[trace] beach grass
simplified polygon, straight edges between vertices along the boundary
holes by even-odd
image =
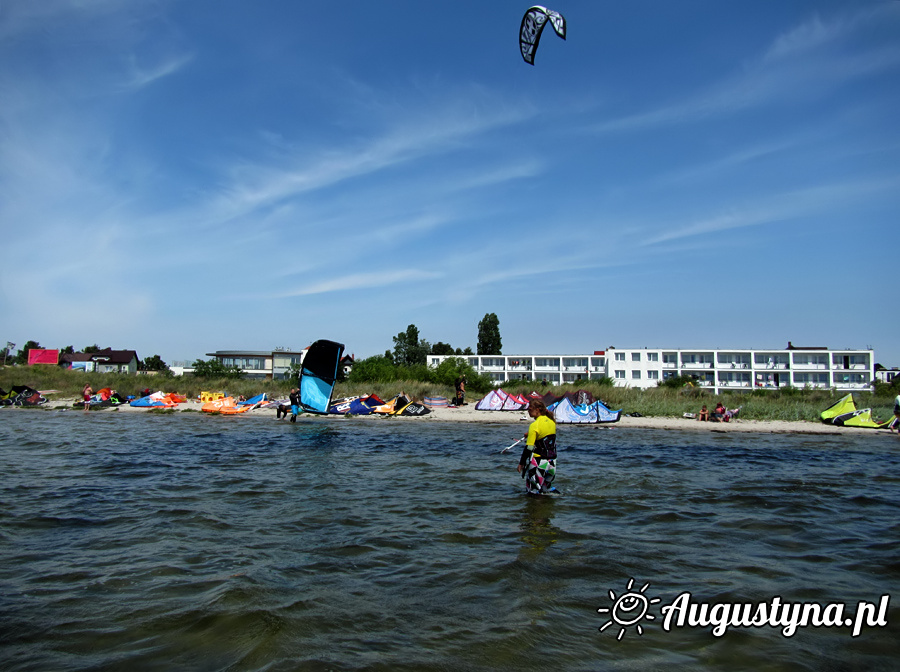
[[[697,413],[704,404],[711,410],[719,400],[729,409],[741,407],[739,418],[755,420],[799,421],[819,422],[819,413],[847,393],[830,390],[810,390],[791,388],[715,394],[699,388],[652,388],[645,390],[611,386],[607,382],[585,381],[559,386],[542,385],[534,381],[510,381],[501,388],[510,393],[551,393],[556,395],[584,389],[612,409],[648,417],[681,417],[686,413]],[[86,372],[37,365],[0,367],[0,388],[8,390],[15,385],[26,385],[38,390],[55,390],[48,399],[80,398],[83,385],[88,382],[95,391],[108,386],[125,395],[139,395],[142,390],[173,392],[197,399],[202,391],[223,392],[233,396],[243,395],[246,399],[264,392],[272,399],[286,398],[294,380],[232,379],[203,379],[188,375],[179,377]],[[339,382],[335,387],[334,398],[374,393],[386,401],[403,392],[410,398],[421,402],[426,397],[441,396],[452,399],[456,393],[451,386],[413,380],[399,380],[387,382]],[[881,422],[893,416],[893,392],[879,388],[880,395],[862,391],[853,394],[857,408],[871,408],[875,418]],[[473,405],[482,395],[469,392],[466,401]]]

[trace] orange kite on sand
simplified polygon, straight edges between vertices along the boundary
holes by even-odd
[[[255,405],[238,405],[233,397],[229,396],[222,399],[219,399],[205,403],[200,409],[204,412],[226,414],[238,414],[246,412],[253,409]]]

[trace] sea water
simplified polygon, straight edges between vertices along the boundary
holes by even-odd
[[[497,452],[524,434],[525,425],[440,423],[398,419],[301,418],[296,425],[270,417],[0,410],[0,670],[669,670],[896,670],[900,664],[900,557],[900,439],[886,433],[830,436],[727,433],[560,426],[557,497],[529,498],[515,469],[521,451]],[[786,637],[777,604],[817,604],[820,611]],[[749,605],[757,618],[714,635],[711,618],[728,614],[724,605]],[[855,637],[851,626],[860,602],[869,604]]]

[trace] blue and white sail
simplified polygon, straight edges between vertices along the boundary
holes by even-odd
[[[330,405],[332,394],[344,348],[343,344],[325,340],[318,340],[309,347],[302,363],[300,379],[300,406],[306,412],[321,414],[326,414]]]

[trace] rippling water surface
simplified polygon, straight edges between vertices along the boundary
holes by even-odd
[[[661,608],[688,590],[696,603],[806,602],[846,604],[851,616],[860,600],[876,603],[887,593],[900,600],[900,442],[895,435],[847,436],[766,435],[561,427],[557,498],[527,498],[515,468],[519,450],[496,454],[520,436],[525,426],[444,424],[401,420],[310,419],[293,425],[266,418],[9,410],[0,411],[0,668],[6,670],[292,670],[296,669],[619,670],[673,669],[844,670],[899,669],[900,615],[894,603],[884,614],[889,625],[867,627],[855,638],[847,627],[800,628],[790,639],[773,627],[735,628],[718,638],[702,626],[664,629]],[[659,599],[636,624],[608,611],[633,580],[632,592]]]

